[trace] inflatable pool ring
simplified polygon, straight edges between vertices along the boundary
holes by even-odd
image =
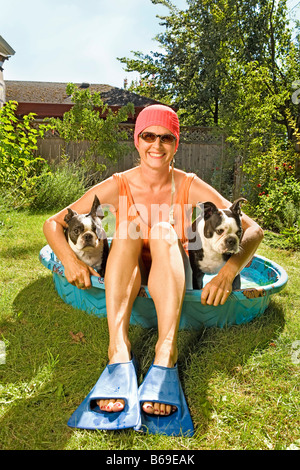
[[[221,327],[247,323],[264,313],[269,304],[272,295],[281,291],[286,285],[288,278],[287,274],[283,268],[274,262],[262,256],[256,255],[241,272],[241,289],[232,292],[224,305],[210,306],[201,304],[201,290],[187,290],[185,294],[179,329],[186,329],[190,328],[197,329],[214,326]],[[64,275],[64,267],[47,244],[40,252],[40,262],[52,272],[56,290],[63,301],[77,308],[100,317],[106,317],[105,284],[103,278],[91,276],[92,288],[85,290],[79,289],[68,282]],[[153,300],[150,295],[147,286],[142,286],[133,306],[130,323],[140,325],[146,328],[155,328],[157,324],[156,312]],[[204,280],[204,286],[213,276],[205,275]]]

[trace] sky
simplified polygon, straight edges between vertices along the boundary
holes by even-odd
[[[126,73],[123,66],[116,57],[133,57],[131,51],[140,51],[145,53],[158,50],[158,44],[154,39],[156,35],[164,31],[157,16],[167,14],[169,9],[161,5],[155,5],[149,0],[0,0],[1,27],[0,34],[16,52],[4,65],[4,80],[40,81],[108,84],[122,89],[125,77],[130,82],[138,77],[138,73]],[[287,0],[288,8],[300,18],[300,0]],[[187,8],[186,0],[172,0],[173,4],[181,9]]]

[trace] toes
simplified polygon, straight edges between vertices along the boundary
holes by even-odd
[[[124,400],[98,400],[97,403],[101,411],[114,412],[118,412],[123,410],[125,406],[125,404]]]
[[[107,407],[109,403],[109,400],[102,400],[102,408],[99,408],[103,411],[107,411]]]
[[[109,400],[106,406],[105,411],[110,412],[112,411],[113,406],[113,402],[110,400]]]
[[[142,406],[144,412],[149,414],[153,414],[154,412],[154,410],[153,403],[149,402],[144,402]]]
[[[124,401],[122,400],[109,400],[107,405],[106,407],[106,411],[109,412],[118,412],[123,410],[124,408]]]
[[[104,411],[108,402],[108,400],[97,400],[96,402],[100,409],[100,410]]]
[[[125,406],[125,404],[124,400],[118,400],[113,403],[112,410],[114,412],[119,412],[123,410]]]
[[[160,403],[144,402],[142,406],[143,411],[146,413],[150,414],[154,414],[158,416],[167,416],[176,411],[178,407]]]
[[[161,407],[164,406],[158,403],[154,403],[154,414],[159,415],[161,414]]]

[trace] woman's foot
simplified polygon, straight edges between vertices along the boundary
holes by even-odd
[[[123,410],[125,406],[125,401],[122,399],[108,399],[104,400],[98,400],[97,403],[101,411],[112,412],[119,412]],[[123,352],[112,354],[109,353],[110,361],[109,359],[109,364],[119,363],[123,363],[131,361],[132,357],[131,358],[130,345]]]
[[[176,411],[176,406],[172,406],[167,404],[162,403],[150,402],[144,402],[142,406],[144,412],[149,414],[153,414],[159,416],[167,416]],[[170,354],[169,350],[164,352],[164,348],[158,348],[157,346],[154,364],[166,367],[173,367],[177,361],[177,348],[174,354]],[[123,410],[125,406],[124,400],[120,399],[111,399],[107,400],[98,400],[97,403],[101,411],[112,412],[119,412]],[[131,353],[127,354],[126,353],[112,356],[109,362],[110,364],[123,362],[127,362],[131,360]]]
[[[171,368],[175,366],[177,359],[178,353],[176,348],[172,355],[169,348],[159,347],[157,344],[156,349],[156,353],[154,363],[154,365],[158,365]],[[177,407],[162,403],[150,402],[143,402],[142,408],[145,413],[152,414],[159,416],[167,416],[176,411]]]

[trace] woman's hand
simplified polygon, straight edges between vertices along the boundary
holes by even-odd
[[[232,291],[232,283],[233,281],[232,276],[226,276],[222,275],[221,270],[218,275],[213,278],[210,282],[206,284],[202,291],[201,300],[202,305],[212,305],[216,306],[224,304]]]
[[[80,289],[87,289],[91,288],[91,281],[90,276],[92,275],[100,277],[98,273],[91,267],[87,265],[83,262],[77,258],[69,262],[65,267],[65,276],[69,283],[75,286]]]

